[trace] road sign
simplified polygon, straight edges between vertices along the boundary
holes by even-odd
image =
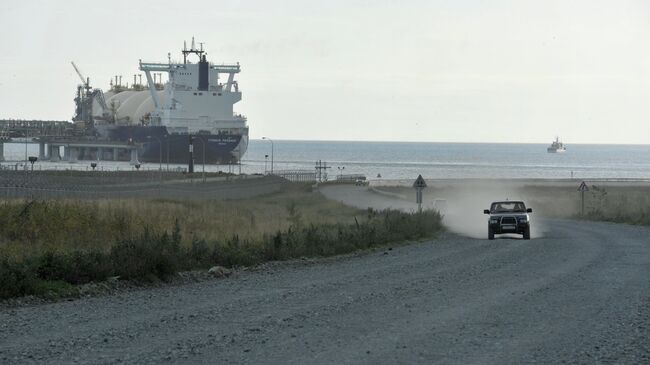
[[[589,191],[589,189],[586,183],[584,182],[586,181],[582,181],[582,182],[578,188],[578,191],[584,192]]]
[[[422,199],[422,189],[427,187],[426,183],[421,175],[419,175],[417,179],[415,181],[413,185],[413,186],[416,190],[416,202],[418,205],[418,211],[421,212],[422,208],[421,209]]]
[[[415,181],[413,185],[414,188],[426,188],[427,186],[427,185],[422,176],[420,174]]]
[[[590,190],[584,180],[582,182],[578,188],[578,192],[579,190],[581,193],[581,215],[584,216],[585,204],[584,193]]]

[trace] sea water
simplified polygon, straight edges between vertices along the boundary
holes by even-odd
[[[320,141],[252,140],[240,166],[206,165],[205,172],[219,171],[253,173],[277,172],[291,170],[315,171],[316,162],[320,160],[329,167],[326,171],[330,180],[339,175],[363,175],[370,179],[396,180],[413,179],[420,174],[429,179],[462,178],[513,178],[560,179],[568,178],[583,179],[650,179],[650,145],[568,145],[566,153],[546,153],[547,145],[541,144],[444,143],[373,142]],[[38,145],[31,145],[6,143],[4,167],[22,168],[27,156],[38,156]],[[37,161],[34,169],[89,169],[90,161],[64,162],[53,163]],[[97,168],[109,170],[129,170],[135,168],[126,162],[99,161]],[[159,169],[159,162],[143,164],[142,169]],[[196,160],[195,171],[200,172],[203,168],[200,159]],[[170,165],[169,169],[185,169],[187,165]],[[163,159],[163,168],[168,168]]]
[[[415,178],[420,174],[427,178],[572,178],[650,179],[650,145],[569,145],[565,153],[547,153],[547,145],[539,144],[445,143],[362,142],[292,141],[274,141],[274,170],[314,169],[316,160],[326,161],[331,168],[328,172],[330,176],[345,174],[362,174],[370,178],[396,179]],[[246,159],[248,164],[259,164],[266,160],[265,155],[271,155],[271,145],[269,141],[252,141]]]

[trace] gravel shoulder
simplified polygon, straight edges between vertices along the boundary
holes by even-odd
[[[0,309],[0,363],[159,363],[163,362],[190,363],[526,363],[650,363],[650,228],[562,220],[546,222],[553,229],[543,238],[526,241],[511,239],[488,241],[447,234],[437,240],[341,258],[268,265],[252,272],[240,272],[231,278],[178,286],[159,287],[95,298],[10,309]]]

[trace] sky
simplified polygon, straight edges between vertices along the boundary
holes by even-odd
[[[204,45],[211,62],[240,62],[242,70],[238,77],[243,99],[234,108],[248,117],[251,138],[318,140],[550,143],[557,135],[566,143],[650,144],[650,1],[549,0],[363,1],[348,0],[308,1],[115,1],[93,2],[74,0],[59,1],[3,0],[0,4],[0,45],[0,118],[71,120],[74,108],[73,99],[79,80],[69,61],[74,61],[95,87],[107,90],[113,74],[131,81],[140,61],[165,62],[169,51],[178,60],[183,42],[193,36]]]

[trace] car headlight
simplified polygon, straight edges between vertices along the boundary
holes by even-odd
[[[528,222],[528,218],[527,217],[523,217],[518,219],[519,223],[526,223]]]
[[[499,221],[499,219],[497,218],[490,218],[490,223],[498,223]]]

